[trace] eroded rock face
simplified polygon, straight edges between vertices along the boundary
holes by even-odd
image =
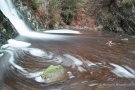
[[[97,22],[98,24],[102,24],[104,26],[104,30],[106,30],[110,31],[123,33],[134,34],[135,32],[135,9],[134,4],[135,4],[134,0],[122,0],[124,1],[120,0],[108,0],[108,2],[104,2],[107,0],[101,0],[101,4],[102,6],[101,10],[100,10],[97,18]]]
[[[3,15],[1,11],[0,12],[0,47],[1,45],[6,43],[8,39],[13,38],[17,35],[17,33],[14,28],[6,17]]]
[[[38,31],[38,29],[42,29],[43,27],[44,26],[39,24],[42,24],[38,21],[34,11],[32,8],[35,8],[33,7],[34,3],[33,5],[32,0],[12,0],[14,4],[18,10],[18,13],[22,19],[24,19],[27,24],[33,29],[31,30]],[[35,7],[37,7],[36,4]]]

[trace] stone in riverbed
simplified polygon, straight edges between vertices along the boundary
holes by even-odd
[[[45,81],[47,83],[52,83],[66,80],[67,78],[67,74],[66,70],[63,66],[59,65],[53,66],[55,65],[51,65],[45,70],[44,70],[43,74],[41,76]]]

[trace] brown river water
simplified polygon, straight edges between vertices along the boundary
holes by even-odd
[[[1,47],[0,66],[0,90],[135,90],[135,38],[130,36],[124,35],[117,35],[104,33],[97,31],[80,31],[80,34],[62,34],[46,33],[42,34],[35,38],[26,36],[18,36],[13,40],[9,40],[9,44],[4,45]],[[42,71],[50,65],[61,65],[67,69],[67,79],[59,82],[51,83],[46,83],[41,80],[40,77]]]

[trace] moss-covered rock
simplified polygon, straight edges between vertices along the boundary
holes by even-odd
[[[53,66],[55,65],[50,65],[47,69],[46,68],[41,76],[45,81],[47,83],[52,83],[60,81],[63,81],[67,79],[67,74],[66,70],[63,66],[59,65]]]

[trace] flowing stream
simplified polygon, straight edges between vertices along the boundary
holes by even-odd
[[[16,9],[10,0],[0,0],[0,9],[13,25],[15,27],[19,34],[16,38],[8,40],[8,44],[2,45],[0,52],[0,90],[135,90],[135,38],[131,36],[123,35],[110,34],[94,31],[84,31],[62,30],[60,32],[56,30],[50,31],[46,31],[41,33],[32,31],[19,16]],[[46,83],[41,77],[41,73],[42,75],[44,69],[51,65],[61,65],[67,69],[67,79],[62,81],[51,83]]]

